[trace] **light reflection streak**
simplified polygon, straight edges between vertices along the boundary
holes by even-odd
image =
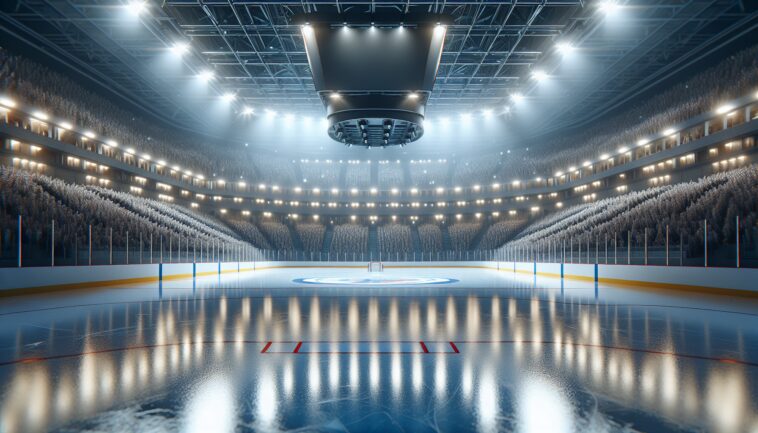
[[[518,432],[530,433],[534,432],[571,433],[575,431],[574,410],[563,389],[549,378],[544,376],[527,375],[518,389],[516,399],[516,420]]]
[[[377,353],[377,344],[372,342],[370,347],[372,352],[369,356],[369,384],[372,395],[376,395],[378,391],[380,379],[380,357]]]
[[[349,356],[349,379],[351,391],[355,393],[359,392],[359,386],[360,384],[359,379],[360,375],[359,366],[359,360],[358,355],[354,353],[357,351],[357,346],[354,342],[351,345],[351,353]]]
[[[447,327],[448,338],[452,338],[456,335],[457,329],[457,319],[456,308],[455,303],[452,297],[448,297],[447,302],[445,316]]]
[[[339,387],[340,373],[340,355],[336,353],[332,353],[329,357],[329,382],[331,390],[333,393],[337,391]],[[338,350],[338,346],[336,344],[332,344],[332,352],[336,352]]]
[[[320,306],[318,297],[315,296],[311,298],[310,311],[309,313],[310,317],[310,331],[312,338],[317,339],[319,338],[321,330],[321,323]]]
[[[432,298],[427,301],[427,331],[431,337],[437,338],[437,306],[436,299]]]
[[[315,400],[321,395],[321,369],[319,355],[314,353],[308,354],[308,387],[309,393],[312,399]]]
[[[301,339],[301,315],[300,308],[299,299],[295,297],[290,297],[289,300],[288,316],[290,335],[295,339]]]
[[[435,367],[434,365],[435,373],[434,379],[435,383],[435,390],[438,398],[442,398],[446,393],[447,380],[446,357],[444,356],[437,356],[435,362]]]
[[[478,298],[473,296],[468,296],[466,304],[466,321],[467,339],[475,339],[480,338],[480,314]]]
[[[478,384],[478,406],[477,415],[478,431],[486,433],[495,432],[499,431],[497,423],[499,412],[499,407],[497,387],[497,383],[490,365],[481,373]],[[531,432],[542,431],[547,432],[551,430],[530,430]]]
[[[392,388],[395,399],[399,399],[403,380],[403,372],[401,359],[401,355],[397,353],[400,349],[399,344],[393,344],[393,350],[396,352],[391,355],[390,376]]]
[[[422,355],[416,353],[412,355],[412,385],[414,393],[417,397],[420,396],[423,384],[423,371],[421,357]]]
[[[231,384],[227,378],[221,375],[217,375],[209,378],[200,383],[190,396],[184,411],[184,426],[183,431],[189,433],[206,433],[210,431],[220,433],[233,432],[237,423],[234,391]],[[259,405],[267,405],[276,404],[276,399],[260,395],[275,389],[271,386],[260,386],[258,392],[258,416],[266,417],[273,413],[272,407],[263,407]],[[271,376],[263,375],[264,379]]]

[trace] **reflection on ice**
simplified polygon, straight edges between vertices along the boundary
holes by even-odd
[[[229,379],[221,375],[214,375],[202,381],[189,393],[182,417],[184,425],[182,430],[188,433],[206,433],[210,431],[221,433],[233,432],[238,422],[236,414],[236,399],[235,392]],[[265,405],[276,404],[274,398],[260,398],[257,403]],[[258,413],[263,416],[268,416],[272,411],[266,408],[262,411],[259,406]],[[266,387],[261,386],[261,393],[269,392]]]
[[[88,354],[1,366],[0,433],[39,432],[104,419],[108,410],[131,415],[132,431],[139,431],[153,415],[172,420],[179,431],[233,431],[245,426],[262,431],[295,429],[332,422],[350,431],[370,427],[378,431],[412,431],[438,425],[449,431],[511,431],[536,432],[615,431],[610,426],[634,425],[639,418],[659,420],[655,430],[706,430],[720,433],[745,432],[758,426],[756,366],[719,362],[718,358],[736,358],[754,362],[758,357],[757,319],[744,315],[734,334],[712,330],[706,319],[695,315],[671,317],[670,310],[600,305],[580,300],[543,297],[531,290],[523,296],[508,294],[417,296],[299,296],[290,294],[254,296],[229,294],[209,299],[186,298],[115,307],[54,319],[47,326],[21,327],[10,340],[13,354],[2,356],[37,358],[59,354]],[[276,353],[260,354],[267,341],[277,342]],[[288,354],[296,341],[305,341],[301,355]],[[418,341],[426,341],[431,350],[451,353],[422,353]],[[53,342],[41,348],[27,343],[45,339]],[[697,359],[672,355],[680,352],[710,359]],[[460,354],[450,352],[450,341],[456,342]],[[161,407],[154,411],[134,401]]]
[[[526,374],[516,392],[516,417],[517,431],[525,433],[543,432],[560,433],[572,433],[577,431],[574,410],[565,392],[557,383],[545,376],[540,375]]]

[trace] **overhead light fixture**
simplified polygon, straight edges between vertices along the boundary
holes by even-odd
[[[71,123],[65,122],[61,122],[59,125],[59,127],[66,130],[70,130],[73,129],[73,125]]]
[[[671,128],[669,128],[663,131],[664,136],[665,135],[668,136],[672,135],[676,132],[675,129]]]
[[[268,117],[274,117],[278,114],[277,113],[275,110],[270,109],[266,109],[265,111]]]
[[[253,114],[254,112],[253,108],[245,106],[242,110],[242,115],[248,116]]]
[[[227,102],[230,102],[236,99],[236,95],[233,93],[229,92],[222,94],[222,99]]]
[[[39,120],[46,121],[50,118],[49,117],[46,113],[40,111],[36,111],[32,113],[32,117],[33,117]]]
[[[611,0],[603,0],[599,5],[599,9],[607,15],[613,14],[614,13],[619,10],[620,6],[615,1]]]
[[[329,95],[331,99],[336,99],[340,98],[340,94],[337,92],[333,92]]]
[[[177,55],[181,55],[185,53],[189,50],[189,44],[186,42],[177,42],[171,47],[171,51],[175,54]]]
[[[204,70],[206,71],[203,71],[198,74],[198,78],[206,82],[211,81],[214,77],[214,72],[209,70]]]
[[[518,92],[513,94],[511,96],[512,100],[517,103],[523,101],[524,97],[521,93]]]
[[[483,109],[482,112],[483,116],[487,118],[491,117],[493,113],[493,110],[491,109]]]
[[[411,99],[418,99],[419,97],[418,93],[414,92],[412,92],[407,96]]]
[[[533,71],[532,76],[535,80],[540,81],[542,81],[548,78],[548,75],[542,70],[537,70]]]
[[[734,110],[734,106],[726,104],[717,108],[716,111],[717,114],[725,114],[733,110]]]
[[[0,97],[0,105],[2,105],[9,108],[15,108],[16,106],[17,105],[15,101],[9,98],[5,97]]]
[[[134,16],[138,16],[146,10],[146,5],[145,1],[138,0],[134,0],[129,2],[126,6],[127,10]]]
[[[571,43],[567,42],[559,42],[556,46],[557,50],[561,53],[565,55],[570,53],[574,51],[576,49],[575,48]]]

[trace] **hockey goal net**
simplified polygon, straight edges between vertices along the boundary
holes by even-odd
[[[383,272],[383,264],[380,262],[369,262],[368,265],[368,272]]]

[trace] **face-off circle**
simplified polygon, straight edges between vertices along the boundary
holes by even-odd
[[[328,285],[332,286],[339,285],[362,286],[401,286],[424,285],[434,285],[449,284],[458,282],[460,280],[449,278],[419,277],[420,278],[408,277],[314,277],[310,278],[304,278],[292,279],[293,282],[302,284],[319,285]]]

